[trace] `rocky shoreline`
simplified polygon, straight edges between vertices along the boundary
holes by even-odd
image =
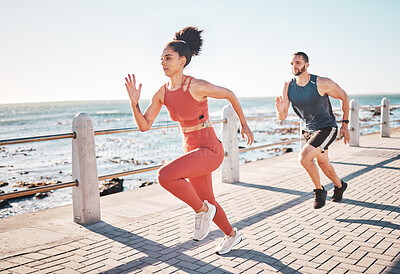
[[[100,196],[104,196],[124,191],[123,190],[123,185],[124,179],[116,178],[102,182],[99,187],[99,192]],[[9,202],[24,199],[34,199],[38,200],[43,199],[50,196],[53,190],[52,191],[42,192],[34,194],[26,195],[22,197],[13,198],[5,200],[0,200],[0,209],[12,207]],[[29,182],[31,183],[23,182],[17,182],[13,187],[23,188],[27,189],[31,189],[37,187],[44,186],[53,185],[57,183],[61,183],[61,180],[56,182]],[[137,186],[140,188],[148,186],[157,183],[156,181],[146,181]],[[10,185],[6,182],[0,182],[0,187]],[[0,194],[7,193],[0,189]],[[14,189],[10,192],[18,191],[18,189]]]
[[[99,185],[99,192],[101,196],[109,195],[115,193],[122,192],[124,188],[123,183],[125,179],[118,178],[114,178],[103,182]],[[33,199],[38,200],[43,199],[50,196],[53,191],[46,192],[28,195],[22,197],[5,200],[0,200],[0,209],[7,208],[11,207],[9,201],[16,201],[24,199]],[[61,183],[61,181],[53,182],[29,182],[19,181],[13,184],[14,189],[8,192],[18,191],[20,188],[27,189],[43,186],[53,185],[57,183]],[[279,147],[277,148],[273,148],[265,149],[265,151],[271,152],[279,154],[291,152],[294,150],[289,147]],[[283,128],[281,129],[276,129],[273,134],[292,134],[298,132],[298,129],[294,128]],[[140,188],[155,184],[158,182],[154,181],[143,181],[138,187]],[[1,188],[10,185],[8,182],[1,181],[0,184],[0,193],[5,193]],[[114,157],[113,160],[115,160],[118,158],[117,163],[124,162],[124,160],[118,157]],[[140,163],[144,165],[154,164],[154,161]],[[131,163],[138,163],[140,162],[133,160],[127,160]],[[246,160],[245,163],[251,162],[251,160]]]
[[[41,176],[41,170],[31,169],[32,170],[21,169],[15,169],[19,162],[11,161],[6,164],[0,165],[0,170],[15,170],[14,175],[6,180],[0,180],[0,193],[9,192],[26,189],[55,184],[61,181],[45,181],[54,178],[67,181],[70,176],[70,167],[71,163],[70,159],[65,160],[57,158],[55,164],[49,164],[49,168],[52,166],[58,166],[53,173],[45,177]],[[275,142],[285,141],[299,136],[299,121],[290,119],[283,122],[275,120],[275,126],[268,126],[262,121],[258,129],[254,128],[254,133],[264,137],[260,140],[256,140],[257,143],[263,143],[270,139],[269,135],[274,137]],[[104,158],[103,162],[112,165],[120,165],[146,166],[166,162],[159,159],[135,159],[131,157],[114,156],[108,156],[108,154],[96,156],[99,158]],[[1,158],[20,159],[29,159],[32,154],[37,153],[33,156],[38,156],[40,151],[34,147],[21,147],[9,148],[4,146],[0,148]],[[247,156],[242,157],[241,163],[246,163],[271,157],[291,152],[297,148],[286,146],[281,146],[277,147],[271,147],[258,150],[258,156]],[[56,201],[53,206],[51,200],[57,192],[49,191],[50,192],[39,193],[23,197],[6,200],[0,200],[0,209],[14,207],[10,204],[13,200],[15,206],[15,202],[31,200],[48,200],[49,207],[59,206]],[[124,191],[124,179],[119,178],[115,178],[111,180],[103,182],[99,185],[99,190],[100,196],[108,195],[119,192]],[[372,123],[377,120],[380,113],[380,108],[366,111],[370,114],[360,117],[360,121],[366,123]],[[137,178],[132,181],[139,184],[133,187],[143,187],[157,183],[149,178],[142,182]],[[70,194],[63,194],[66,201],[70,201]],[[126,142],[125,138],[117,141],[118,146],[122,142]],[[99,146],[109,145],[107,142],[99,144]],[[18,212],[20,205],[14,209],[14,212]],[[35,182],[34,180],[36,176],[41,181]],[[30,178],[28,182],[24,181],[26,177]],[[335,113],[339,120],[341,115]],[[391,112],[395,109],[391,107]],[[29,166],[24,164],[25,168]]]

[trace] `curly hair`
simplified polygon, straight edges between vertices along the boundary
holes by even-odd
[[[167,47],[170,47],[181,56],[185,56],[186,62],[185,67],[190,63],[192,56],[196,56],[200,53],[203,42],[201,35],[203,31],[198,29],[197,27],[190,26],[184,28],[178,32],[175,33],[175,36],[172,41],[167,44]]]

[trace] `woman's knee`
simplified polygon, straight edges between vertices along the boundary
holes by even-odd
[[[159,169],[157,176],[159,184],[164,188],[167,188],[169,183],[173,181],[172,173],[170,171],[167,167],[163,167]]]

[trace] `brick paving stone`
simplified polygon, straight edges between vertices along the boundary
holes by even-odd
[[[241,263],[235,262],[228,257],[227,258],[223,257],[221,258],[217,258],[219,259],[215,262],[219,262],[217,263],[223,265],[228,265],[232,267],[235,267]],[[203,266],[204,266],[204,264],[200,265]],[[197,261],[196,264],[198,264]]]
[[[359,245],[357,244],[352,243],[354,242],[350,242],[349,244],[343,247],[338,250],[340,252],[348,253],[352,253],[359,248]]]
[[[97,243],[87,246],[86,250],[91,253],[95,253],[99,251],[106,250],[104,249],[109,249],[113,246],[109,243]]]
[[[60,259],[58,260],[49,260],[47,263],[44,259],[43,262],[45,262],[45,263],[35,266],[34,267],[34,268],[42,270],[44,269],[51,268],[51,267],[60,265],[68,262],[68,260],[66,259]]]
[[[39,261],[35,261],[25,264],[25,266],[37,269],[40,269],[40,266],[46,263],[46,261],[40,260]]]
[[[339,263],[335,268],[336,270],[336,268],[341,269],[345,269],[349,271],[352,271],[358,273],[362,273],[365,269],[366,268],[362,267],[356,265],[343,263]]]
[[[83,273],[87,273],[91,271],[96,272],[98,273],[99,271],[97,270],[105,266],[103,265],[105,264],[100,263],[102,262],[98,262],[93,264],[88,265],[83,268],[79,269],[79,271]]]
[[[79,262],[73,261],[72,260],[67,262],[66,262],[62,264],[65,268],[74,269],[79,269],[85,267],[85,265]]]
[[[253,266],[257,265],[259,262],[251,260],[248,260],[236,266],[235,268],[241,271],[245,271],[249,269]]]
[[[160,270],[162,270],[157,266],[151,265],[147,265],[149,266],[146,266],[142,268],[141,268],[140,272],[149,273],[154,273]]]
[[[73,254],[73,255],[69,257],[69,261],[79,263],[81,263],[88,260],[87,259],[86,257],[75,254]]]
[[[323,270],[327,272],[334,270],[340,263],[336,262],[332,260],[327,260],[329,261],[326,261],[319,266],[318,265],[318,269]]]
[[[301,248],[307,250],[307,251],[303,254],[308,255],[315,257],[319,256],[319,255],[325,251],[323,247],[322,249],[319,244],[313,241],[313,242],[306,245]]]
[[[80,274],[80,272],[74,270],[74,269],[69,268],[65,268],[60,270],[54,272],[54,273],[59,274]]]
[[[100,250],[102,249],[98,250],[96,248],[96,251],[92,253],[93,252],[89,252],[89,254],[85,256],[88,260],[90,259],[97,258],[101,256],[107,256],[110,251],[108,250]]]
[[[24,257],[33,260],[31,261],[38,260],[48,257],[46,255],[38,253],[27,253],[29,254],[25,254],[21,256]]]
[[[18,265],[6,260],[1,260],[0,263],[0,270],[2,270],[17,266],[18,266]]]
[[[67,253],[65,252],[67,251],[60,250],[56,248],[50,248],[48,249],[40,250],[39,253],[42,254],[49,256],[53,256],[63,254]]]
[[[400,253],[400,245],[398,246],[396,246],[395,244],[391,246],[382,254],[389,257],[395,257],[399,255]]]
[[[44,269],[42,269],[48,273],[56,273],[57,271],[61,271],[65,269],[66,268],[61,265],[54,265],[54,266]]]
[[[31,268],[27,267],[23,265],[21,265],[7,270],[6,271],[10,273],[19,273],[23,274],[28,273],[33,273],[35,270]]]
[[[94,257],[94,258],[86,260],[86,261],[82,262],[82,264],[84,264],[86,266],[90,266],[95,264],[99,264],[98,263],[103,261],[103,259],[104,261],[106,257]]]
[[[334,256],[329,255],[325,253],[321,253],[310,261],[317,263],[322,264],[326,262],[332,258]]]
[[[61,245],[57,246],[57,249],[62,251],[69,252],[77,249],[77,247],[69,243],[65,245]]]
[[[332,270],[329,272],[327,273],[334,274],[343,274],[352,273],[347,269],[342,268],[338,266],[336,267]]]
[[[327,272],[323,270],[320,270],[306,266],[303,266],[303,267],[299,269],[300,274],[301,273],[312,274],[323,274]]]
[[[374,248],[379,249],[387,250],[389,247],[393,245],[394,244],[390,241],[386,239],[384,239],[378,243]]]
[[[26,258],[25,256],[16,256],[18,257],[14,257],[8,258],[8,261],[17,265],[21,265],[29,263],[34,261],[34,260],[30,258]]]
[[[353,259],[359,260],[367,254],[367,252],[362,250],[363,249],[358,248],[360,249],[358,249],[349,255],[348,258]]]
[[[207,265],[202,267],[201,267],[197,269],[196,268],[196,272],[201,273],[221,273],[217,270],[218,268],[219,267],[212,265]],[[168,272],[169,271],[165,272],[168,273]],[[167,268],[166,270],[168,270]]]
[[[371,254],[367,254],[367,255],[360,259],[356,264],[356,265],[361,266],[365,268],[368,268],[369,267],[376,262],[377,259],[371,256],[369,255]]]
[[[73,255],[80,256],[86,256],[90,254],[91,253],[87,251],[82,249],[76,249],[78,250],[73,250],[75,251],[71,252]]]
[[[217,199],[224,209],[233,225],[239,228],[244,240],[234,251],[227,255],[218,256],[213,253],[213,249],[220,241],[223,234],[215,225],[206,241],[198,243],[192,242],[193,224],[193,213],[190,208],[182,205],[166,212],[150,214],[141,219],[136,218],[122,226],[111,229],[103,229],[98,233],[88,230],[85,238],[70,240],[64,244],[16,256],[19,266],[34,271],[62,268],[58,272],[67,274],[69,270],[81,273],[149,273],[153,272],[164,273],[231,273],[269,273],[273,272],[290,273],[346,273],[376,273],[388,271],[400,255],[400,231],[399,226],[400,212],[393,210],[398,208],[400,187],[397,183],[400,171],[386,167],[400,167],[397,150],[400,146],[398,140],[365,136],[361,136],[372,142],[364,147],[348,148],[339,156],[332,155],[336,170],[350,185],[342,203],[332,203],[327,200],[327,205],[321,210],[312,210],[312,188],[308,176],[299,165],[282,175],[266,179],[252,179],[251,174],[247,171],[243,185],[232,185],[233,190],[219,195]],[[322,182],[329,191],[328,196],[332,194],[333,184],[322,175]],[[15,266],[9,261],[0,257],[0,271],[7,266]],[[388,147],[392,146],[396,150],[375,148],[375,146]],[[265,164],[261,161],[250,164],[259,165],[261,170]],[[276,164],[275,159],[264,163]],[[374,166],[385,162],[384,166]]]
[[[368,269],[367,268],[365,272],[368,273],[382,273],[383,271],[386,267],[386,266],[379,265],[377,264],[373,264],[375,265],[371,265]]]
[[[78,241],[79,243],[80,244],[85,245],[89,245],[97,242],[97,241],[86,238],[84,238]]]
[[[104,265],[112,267],[117,267],[123,264],[122,262],[109,258],[106,259],[101,261]]]

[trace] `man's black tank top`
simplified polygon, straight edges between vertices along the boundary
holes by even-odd
[[[321,96],[317,89],[317,76],[310,74],[310,81],[303,87],[297,85],[294,77],[289,84],[288,91],[288,96],[294,111],[301,119],[301,126],[302,130],[311,132],[328,127],[337,127],[335,116],[333,115],[332,108],[328,95]]]

